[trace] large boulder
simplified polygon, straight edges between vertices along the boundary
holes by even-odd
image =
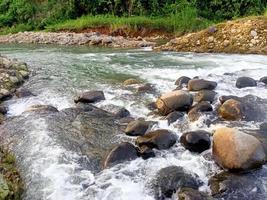
[[[155,191],[155,199],[158,200],[163,200],[167,198],[171,198],[173,194],[181,188],[187,187],[191,188],[196,189],[201,185],[201,180],[200,182],[197,178],[196,179],[197,175],[193,174],[192,175],[184,171],[185,170],[181,167],[175,166],[170,166],[162,169],[158,172],[153,184],[153,187]]]
[[[162,95],[156,102],[156,105],[158,110],[162,115],[166,115],[174,111],[187,111],[191,106],[193,102],[193,96],[189,93],[184,91],[178,90],[176,90]]]
[[[125,130],[126,135],[133,136],[140,136],[144,135],[151,125],[152,123],[147,121],[138,119],[138,120],[131,121],[127,126]]]
[[[266,155],[263,147],[261,143],[257,138],[253,136],[239,131],[231,128],[221,128],[216,130],[213,137],[213,156],[215,160],[221,167],[226,169],[235,171],[240,170],[247,170],[259,167],[266,162]]]
[[[177,136],[173,133],[168,130],[163,129],[159,129],[159,130],[152,131],[142,136],[137,137],[136,142],[136,143],[139,147],[146,146],[152,149],[155,148],[160,150],[164,149],[168,149],[173,146],[176,142],[177,140]]]
[[[40,112],[38,113],[45,112],[58,112],[58,109],[51,105],[33,105],[29,107],[24,111],[24,113],[33,112]]]
[[[127,142],[123,142],[116,147],[112,149],[105,160],[104,164],[104,168],[108,168],[120,163],[127,161],[130,161],[136,159],[138,156],[138,152],[134,145],[131,145],[133,144]]]
[[[188,118],[189,116],[190,121],[197,121],[201,115],[201,113],[205,112],[209,112],[213,111],[213,109],[210,103],[205,101],[203,101],[197,104],[191,109],[190,110],[188,113]]]
[[[198,92],[197,92],[194,97],[194,101],[198,102],[205,101],[212,103],[214,101],[217,94],[215,91],[209,90],[202,90]]]
[[[216,88],[217,87],[217,83],[213,81],[210,81],[202,79],[193,79],[188,82],[188,90],[191,91],[209,90],[212,90]]]
[[[257,86],[257,84],[256,80],[253,79],[249,77],[241,77],[237,79],[236,83],[236,87],[240,89],[242,88],[249,87],[253,87]]]
[[[192,79],[186,76],[182,76],[180,77],[176,80],[175,85],[177,85],[177,89],[182,89],[183,87],[188,85],[188,82]]]
[[[74,100],[75,103],[81,102],[82,103],[93,103],[103,100],[105,100],[105,97],[103,91],[89,91],[85,92],[76,97]]]
[[[183,133],[183,134],[180,138],[180,142],[182,145],[183,146],[190,151],[200,153],[210,148],[211,142],[209,133],[205,131],[193,131],[191,132]]]

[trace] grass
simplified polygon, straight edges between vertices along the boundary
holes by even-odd
[[[174,15],[167,17],[150,17],[144,16],[122,17],[118,17],[110,15],[104,15],[94,16],[90,15],[86,16],[73,20],[68,20],[63,22],[48,26],[46,28],[47,31],[58,31],[62,30],[79,31],[89,28],[103,27],[107,27],[113,30],[123,27],[126,27],[130,29],[137,30],[140,28],[145,28],[153,30],[162,30],[166,32],[174,33],[179,32],[188,32],[197,30],[205,28],[211,24],[211,22],[206,20],[200,19],[194,16],[180,14],[178,15]]]

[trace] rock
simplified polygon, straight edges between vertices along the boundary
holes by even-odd
[[[251,31],[251,36],[254,37],[256,37],[257,36],[257,32],[254,30]]]
[[[3,106],[4,105],[0,105],[0,114],[4,114],[3,115],[7,114],[8,110],[7,107]]]
[[[118,106],[110,104],[109,105],[105,105],[100,108],[104,110],[105,110],[110,113],[114,115],[114,117],[119,119],[122,118],[128,117],[130,116],[130,112],[125,108],[121,106]]]
[[[263,147],[259,140],[253,136],[230,128],[221,128],[217,129],[213,137],[213,156],[215,160],[221,167],[229,170],[236,171],[241,170],[239,171],[247,170],[259,167],[266,162],[266,155],[264,151]]]
[[[222,172],[213,176],[209,179],[209,184],[212,196],[216,198],[217,199],[238,199],[243,200],[262,199],[266,199],[267,195],[266,194],[265,186],[264,182],[266,170],[257,170],[246,173],[236,173]]]
[[[267,76],[263,77],[259,80],[259,81],[267,85]]]
[[[185,115],[183,113],[178,111],[173,111],[175,112],[172,112],[165,117],[164,119],[167,120],[169,125],[175,122],[179,119],[183,117]]]
[[[196,189],[188,188],[185,187],[185,188],[180,189],[179,193],[178,191],[178,200],[214,200],[214,198],[213,198],[202,192],[201,192]]]
[[[222,104],[228,100],[232,99],[238,101],[240,101],[240,97],[238,97],[233,95],[229,95],[227,96],[223,96],[219,97],[219,100],[221,104]]]
[[[75,98],[74,102],[77,103],[79,102],[84,103],[95,103],[102,100],[105,100],[105,97],[103,91],[87,91],[89,92],[85,92],[80,95],[79,96]]]
[[[190,78],[185,76],[182,76],[176,80],[175,85],[177,85],[177,88],[182,89],[185,85],[186,87],[188,83],[191,79]]]
[[[141,156],[144,160],[145,158],[145,160],[150,158],[155,157],[155,155],[154,151],[150,148],[146,146],[142,146],[138,148],[139,156]]]
[[[5,119],[4,115],[0,113],[0,124],[2,124]]]
[[[133,117],[123,117],[125,118],[121,118],[118,120],[118,124],[122,125],[126,125],[131,122],[135,120]]]
[[[55,106],[47,105],[35,105],[31,106],[24,111],[23,113],[30,112],[58,112],[57,108],[53,107]]]
[[[21,88],[17,90],[16,91],[15,93],[18,98],[28,97],[31,96],[35,96],[30,90],[23,88]]]
[[[136,142],[136,143],[139,147],[146,146],[152,149],[155,148],[160,150],[164,149],[168,149],[173,146],[176,142],[177,140],[177,136],[168,130],[163,129],[159,129],[159,130],[152,131],[142,136],[137,137]]]
[[[202,112],[208,112],[213,111],[213,109],[210,103],[205,101],[203,101],[197,104],[191,109],[190,110],[188,113],[188,118],[189,116],[190,121],[197,121],[201,115]]]
[[[237,79],[236,83],[236,87],[240,89],[241,88],[249,87],[253,87],[257,86],[257,84],[256,80],[253,79],[249,77],[241,77]]]
[[[187,187],[191,188],[196,189],[201,185],[201,182],[196,178],[194,177],[198,177],[196,175],[192,175],[185,172],[182,167],[174,166],[168,166],[170,167],[163,168],[158,172],[156,177],[154,183],[152,184],[155,191],[155,199],[158,200],[163,200],[167,198],[171,198],[173,194],[181,188]]]
[[[157,106],[155,102],[152,102],[146,105],[146,106],[149,110],[153,111],[158,108],[157,107]]]
[[[135,84],[139,84],[141,82],[139,80],[133,79],[128,79],[124,81],[123,84],[125,86],[127,86]]]
[[[162,115],[166,115],[174,111],[184,111],[188,110],[191,106],[193,102],[193,98],[191,94],[187,92],[179,90],[180,91],[174,91],[164,94],[158,99],[157,98],[156,105],[158,110]]]
[[[211,142],[209,133],[205,131],[193,131],[191,132],[183,133],[183,134],[180,139],[180,142],[182,145],[183,146],[190,151],[200,153],[210,148]]]
[[[188,82],[188,90],[191,91],[209,90],[212,90],[216,88],[217,87],[217,83],[212,81],[208,81],[203,79],[193,79]]]
[[[104,168],[108,168],[120,163],[127,161],[130,161],[136,159],[138,156],[138,152],[134,145],[131,145],[133,144],[127,142],[123,142],[116,147],[112,149],[105,160],[104,164]]]
[[[156,91],[152,84],[147,83],[138,87],[137,88],[137,93],[155,93]]]
[[[199,91],[196,95],[195,93],[194,100],[194,101],[199,102],[203,101],[207,101],[211,103],[214,101],[217,94],[217,93],[211,90],[203,90]]]
[[[126,135],[131,136],[140,136],[144,135],[151,125],[151,122],[146,121],[142,120],[133,120],[135,121],[131,121],[127,126],[125,130]]]
[[[218,111],[221,118],[225,119],[226,120],[230,120],[234,121],[237,120],[241,120],[245,118],[244,109],[244,107],[241,102],[238,101],[233,99],[228,99],[230,100],[225,101],[220,107]]]
[[[263,123],[260,125],[260,133],[266,135],[267,137],[267,122]]]

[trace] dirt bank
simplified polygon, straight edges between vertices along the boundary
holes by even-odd
[[[195,33],[191,33],[171,40],[171,41],[166,44],[159,47],[153,48],[156,50],[171,51],[194,52],[198,52],[205,53],[203,52],[218,53],[242,53],[267,54],[267,17],[254,17],[252,18],[246,18],[232,21],[228,21]]]

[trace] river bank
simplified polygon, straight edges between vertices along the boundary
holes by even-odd
[[[156,30],[155,31],[146,29],[135,31],[133,29],[121,28],[116,30],[112,30],[105,28],[89,28],[81,30],[73,30],[70,32],[64,32],[64,29],[59,32],[22,32],[14,34],[4,35],[0,36],[0,43],[16,43],[39,44],[79,45],[92,46],[100,46],[116,48],[129,48],[152,47],[157,51],[197,52],[200,53],[231,53],[254,54],[260,54],[267,55],[267,17],[251,17],[237,20],[229,21],[212,26],[204,30],[198,32],[186,34],[175,38],[175,34],[171,34],[164,31]]]

